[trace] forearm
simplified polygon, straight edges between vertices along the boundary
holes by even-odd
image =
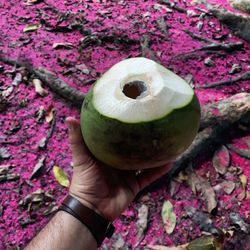
[[[93,250],[97,249],[96,241],[88,229],[78,220],[71,215],[63,211],[59,211],[51,220],[46,226],[30,243],[24,250],[34,250],[32,249],[41,250],[52,250],[56,249],[61,250],[66,250],[71,249],[78,250]]]

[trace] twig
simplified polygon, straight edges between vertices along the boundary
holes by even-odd
[[[19,67],[25,67],[29,72],[29,73],[34,75],[38,78],[48,87],[55,93],[61,97],[68,101],[72,104],[79,107],[81,106],[85,96],[85,94],[81,92],[76,89],[71,87],[65,82],[61,79],[56,76],[52,73],[47,70],[42,68],[36,69],[29,63],[20,61],[21,60],[15,60],[8,58],[5,57],[0,54],[0,61],[10,65],[16,65]]]
[[[183,29],[184,32],[186,33],[192,38],[196,40],[208,43],[214,43],[214,41],[207,38],[201,36],[197,34],[196,34],[193,32],[187,29]]]
[[[56,122],[56,111],[54,111],[53,116],[53,118],[51,124],[50,129],[46,136],[47,137],[42,138],[39,143],[38,148],[40,149],[44,149],[46,146],[54,131]]]
[[[240,14],[236,14],[232,12],[228,11],[224,9],[217,9],[219,8],[212,6],[214,5],[207,5],[208,8],[211,13],[221,21],[225,24],[232,30],[236,33],[234,34],[242,38],[248,42],[250,43],[250,31],[249,33],[250,27],[250,17]]]
[[[165,4],[172,9],[177,11],[181,13],[187,13],[187,10],[184,8],[178,5],[174,2],[172,2],[168,0],[161,0],[160,3]]]
[[[220,86],[227,85],[240,81],[245,80],[249,80],[250,78],[250,71],[248,71],[236,77],[225,80],[217,81],[219,82],[210,83],[203,85],[197,85],[196,88],[211,88]]]
[[[213,42],[213,43],[206,45],[205,45],[200,48],[196,49],[186,52],[178,54],[172,57],[172,58],[176,58],[182,57],[186,58],[187,56],[191,55],[196,52],[203,51],[219,51],[232,52],[239,49],[243,48],[244,44],[242,42],[232,43],[221,43]]]
[[[232,52],[239,49],[243,48],[244,44],[242,42],[232,43],[219,43],[215,42],[210,44],[209,44],[202,47],[198,49],[193,50],[193,52],[200,51],[208,50],[212,51],[216,51],[223,50],[227,52]]]
[[[141,46],[141,53],[143,57],[146,57],[155,61],[159,63],[160,63],[158,59],[155,55],[153,51],[151,50],[150,45],[150,40],[149,36],[145,35],[144,34],[141,38],[140,44]]]
[[[81,49],[83,49],[93,44],[97,44],[99,45],[103,43],[113,43],[129,45],[138,44],[139,42],[138,40],[132,39],[125,35],[121,35],[109,34],[111,35],[105,34],[99,34],[95,33],[97,34],[92,34],[88,35],[82,39],[81,38],[80,45]]]

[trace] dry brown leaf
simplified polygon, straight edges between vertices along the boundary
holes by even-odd
[[[247,148],[243,147],[239,146],[241,145],[227,144],[228,148],[232,150],[236,153],[242,157],[247,158],[245,159],[250,159],[250,147]]]
[[[32,5],[37,4],[43,1],[44,0],[26,0],[24,4],[27,5]]]
[[[148,218],[149,212],[148,205],[147,207],[144,203],[138,210],[138,222],[137,220],[138,232],[137,236],[140,240],[141,237],[143,237],[144,233],[147,228],[148,224]]]
[[[53,198],[53,197],[49,192],[45,192],[45,191],[41,189],[37,189],[37,190],[30,194],[29,194],[23,199],[19,202],[20,205],[24,205],[24,206],[29,204],[34,203],[45,201],[52,200]]]
[[[51,105],[50,105],[47,110],[46,113],[46,115],[45,119],[47,123],[49,123],[53,120],[54,116],[55,108]]]
[[[61,42],[59,43],[53,43],[53,49],[59,49],[63,48],[66,49],[70,49],[74,48],[74,45],[71,43],[65,42]]]
[[[30,32],[35,31],[42,27],[42,25],[40,24],[28,24],[23,30],[23,32]]]
[[[181,245],[176,247],[169,247],[157,245],[147,245],[147,249],[150,250],[186,250],[188,245],[189,244],[183,244],[185,245]]]
[[[221,174],[225,174],[226,173],[228,168],[230,164],[230,156],[227,148],[223,145],[219,148],[219,149],[215,151],[212,162],[213,162],[213,165],[216,171]]]
[[[247,189],[246,191],[247,183],[247,176],[246,176],[242,174],[242,175],[239,176],[241,182],[242,188],[242,192],[238,195],[238,199],[241,200],[245,199],[246,197],[247,191],[246,193]]]
[[[216,197],[214,190],[207,179],[197,175],[195,171],[190,167],[189,166],[188,173],[188,183],[190,186],[193,192],[196,194],[197,191],[201,192],[206,203],[207,209],[207,210],[210,214],[217,206],[217,202]]]
[[[38,110],[37,110],[35,114],[36,118],[36,119],[38,122],[42,122],[43,118],[44,119],[46,111],[45,110],[44,106],[40,106]]]
[[[42,87],[42,83],[41,80],[37,79],[33,79],[33,80],[32,82],[35,88],[35,92],[42,96],[44,96],[48,94],[47,90],[46,90]]]
[[[9,86],[5,88],[6,89],[2,91],[2,96],[5,98],[9,97],[12,93],[14,89],[14,87],[13,86]]]
[[[234,191],[236,185],[235,184],[233,181],[225,181],[227,180],[223,181],[224,182],[217,184],[219,185],[214,186],[214,190],[217,191],[223,190],[225,193],[229,195],[230,194]]]
[[[5,175],[9,173],[11,169],[12,168],[14,167],[10,164],[5,164],[7,165],[0,165],[0,175]]]
[[[185,244],[175,247],[174,246],[170,247],[159,245],[147,245],[147,249],[150,250],[187,250],[187,248],[188,244]]]
[[[247,234],[249,234],[250,232],[250,225],[246,222],[245,221],[241,216],[240,214],[235,212],[231,212],[229,215],[229,216],[231,220],[234,225],[238,225],[241,230]]]
[[[0,160],[3,159],[8,159],[12,156],[11,155],[6,147],[0,147]]]
[[[41,156],[35,166],[30,177],[30,180],[37,177],[41,171],[44,166],[44,162],[46,158],[46,156]]]
[[[22,74],[18,72],[18,74],[17,72],[12,82],[13,87],[14,86],[18,86],[20,82],[21,82],[23,77],[22,78]]]

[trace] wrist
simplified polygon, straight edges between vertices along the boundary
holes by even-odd
[[[105,238],[106,237],[110,238],[112,236],[115,229],[111,222],[108,220],[104,218],[93,210],[86,206],[82,204],[79,200],[74,197],[70,195],[68,195],[64,200],[61,205],[59,209],[68,213],[77,219],[88,228],[91,233],[96,240],[98,246],[100,246],[102,242]]]

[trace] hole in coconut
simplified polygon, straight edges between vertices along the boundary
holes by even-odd
[[[140,96],[142,96],[140,95],[148,89],[143,81],[142,81],[137,80],[126,83],[123,87],[123,92],[126,96],[130,98],[135,99]]]

